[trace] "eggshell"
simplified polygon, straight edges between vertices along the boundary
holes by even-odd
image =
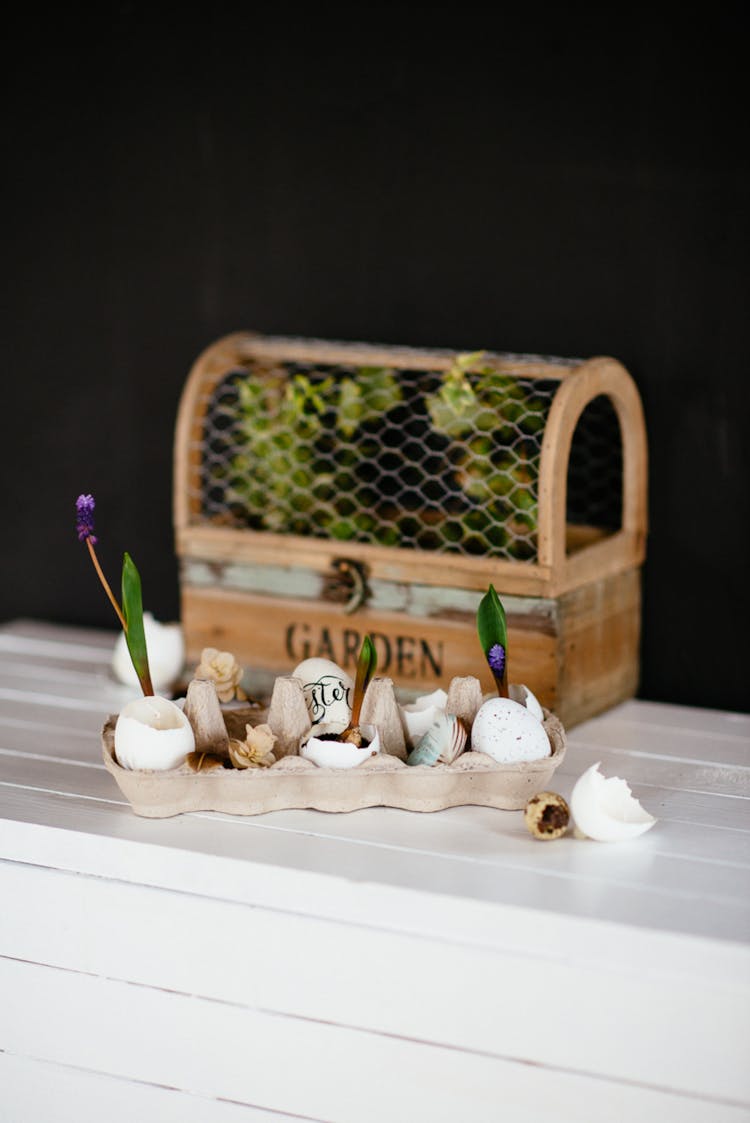
[[[575,785],[571,794],[570,807],[579,832],[592,839],[605,842],[632,839],[646,832],[655,824],[656,819],[643,809],[638,801],[634,798],[626,781],[618,777],[605,778],[599,771],[598,762],[584,772]]]
[[[159,696],[141,697],[127,704],[121,711],[116,724],[114,740],[115,755],[119,764],[126,769],[166,770],[179,767],[195,746],[193,731],[187,718],[181,709],[171,701]]]
[[[311,736],[300,749],[300,756],[321,767],[336,769],[346,769],[355,767],[379,752],[380,742],[378,732],[368,727],[362,727],[362,732],[371,737],[369,745],[361,748],[351,744],[334,741],[322,740]]]
[[[522,705],[540,722],[544,722],[544,717],[542,708],[536,697],[525,684],[510,684],[508,688],[509,695],[512,700],[516,701]]]
[[[401,710],[410,740],[416,744],[429,729],[437,719],[439,714],[445,711],[447,703],[447,694],[443,689],[438,689],[432,693],[420,696],[412,703],[402,706]]]
[[[146,612],[143,616],[145,636],[153,688],[158,692],[168,691],[179,676],[184,665],[185,651],[182,629],[178,623],[163,624],[155,620],[151,613]],[[139,684],[127,647],[125,637],[122,632],[116,642],[112,658],[112,669],[117,679],[127,685],[137,688]]]
[[[322,658],[310,658],[300,663],[293,671],[293,676],[302,682],[306,705],[313,725],[338,725],[341,732],[350,722],[353,681],[344,670],[332,661]]]
[[[477,714],[472,728],[471,747],[474,751],[483,752],[502,764],[541,759],[551,755],[551,745],[546,732],[537,719],[522,705],[510,699],[495,697],[483,703]]]

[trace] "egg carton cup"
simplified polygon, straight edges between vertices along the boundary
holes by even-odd
[[[546,788],[565,755],[567,737],[557,716],[544,709],[544,728],[550,740],[551,756],[533,761],[501,765],[488,755],[467,749],[451,764],[409,766],[405,762],[410,745],[391,679],[376,679],[370,684],[362,706],[361,724],[374,726],[380,735],[381,751],[353,769],[322,768],[298,755],[301,742],[309,735],[310,723],[300,681],[286,676],[276,680],[269,710],[246,711],[248,723],[268,722],[277,738],[275,763],[267,768],[234,769],[220,768],[206,772],[194,772],[185,765],[167,771],[127,770],[118,765],[114,751],[115,714],[109,717],[102,731],[103,762],[137,815],[159,819],[193,811],[214,811],[236,815],[255,815],[277,810],[308,809],[338,813],[379,806],[429,813],[460,805],[486,806],[504,810],[520,810],[534,794]],[[462,718],[469,729],[483,699],[478,680],[470,677],[452,680],[446,710]],[[230,735],[241,735],[236,727],[244,718],[238,710],[224,715],[235,726]]]

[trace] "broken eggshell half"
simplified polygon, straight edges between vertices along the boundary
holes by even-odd
[[[605,778],[599,770],[599,761],[583,773],[574,786],[570,800],[570,808],[578,830],[588,838],[603,842],[628,840],[639,836],[652,827],[657,820],[647,812],[633,796],[626,781],[618,777]]]
[[[180,675],[185,661],[185,648],[182,630],[179,623],[159,623],[150,612],[144,612],[143,620],[152,684],[155,691],[169,691]],[[124,633],[121,632],[115,644],[112,659],[112,669],[115,676],[120,682],[137,689],[140,684],[132,663]]]
[[[131,770],[166,770],[179,767],[194,749],[195,743],[192,727],[182,709],[169,700],[159,696],[144,696],[127,704],[120,713],[115,727],[114,742],[115,756],[121,767]]]
[[[544,722],[544,717],[542,708],[536,697],[525,684],[510,684],[508,688],[509,697],[513,700],[524,706],[539,722]]]
[[[420,696],[413,702],[400,707],[403,718],[410,741],[416,745],[427,732],[436,720],[440,714],[444,713],[447,703],[447,693],[440,688],[431,693]]]
[[[320,767],[335,769],[347,769],[356,767],[380,751],[380,739],[378,731],[373,726],[363,725],[360,728],[363,736],[369,739],[369,743],[360,748],[354,744],[335,740],[329,740],[312,736],[300,747],[299,755]]]

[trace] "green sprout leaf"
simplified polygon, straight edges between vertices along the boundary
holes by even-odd
[[[477,613],[477,628],[480,645],[497,684],[499,696],[508,697],[507,680],[507,628],[505,612],[494,586],[490,584],[488,591],[480,602]]]
[[[377,656],[375,647],[369,635],[364,636],[358,659],[352,706],[350,729],[358,727],[360,718],[360,712],[366,690],[377,668]]]
[[[154,694],[149,668],[143,619],[141,579],[136,566],[129,554],[125,552],[123,557],[122,580],[122,606],[126,624],[125,636],[129,653],[143,692],[147,696]]]

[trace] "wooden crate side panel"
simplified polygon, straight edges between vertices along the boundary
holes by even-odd
[[[546,597],[551,584],[551,569],[533,563],[365,544],[261,531],[229,529],[202,525],[178,528],[176,542],[178,557],[185,559],[199,559],[207,562],[244,564],[275,565],[281,570],[290,566],[305,567],[321,573],[331,573],[334,559],[344,557],[365,566],[372,576],[384,580],[471,589],[485,592],[490,581],[509,595]]]
[[[560,669],[558,714],[567,726],[572,726],[634,695],[638,686],[641,613],[641,570],[637,568],[627,572],[595,581],[560,597]]]
[[[363,635],[372,635],[378,654],[379,673],[393,678],[396,685],[411,690],[431,690],[447,685],[453,676],[473,674],[481,678],[485,689],[493,690],[493,682],[478,646],[474,614],[456,613],[454,617],[411,617],[405,614],[363,610],[347,616],[339,606],[302,599],[269,597],[182,584],[182,621],[186,636],[188,660],[197,660],[204,645],[232,650],[242,664],[288,674],[298,662],[313,655],[329,658],[353,670]],[[525,682],[551,710],[557,705],[558,665],[558,640],[554,615],[509,616],[510,671],[514,681]]]

